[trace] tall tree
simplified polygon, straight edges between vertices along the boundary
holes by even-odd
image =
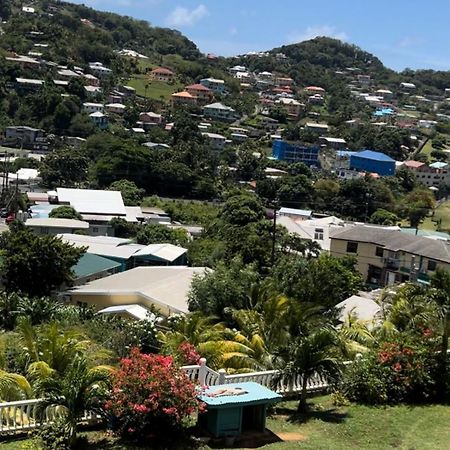
[[[8,232],[2,238],[1,244],[3,253],[2,267],[3,271],[3,283],[8,292],[21,292],[30,296],[43,296],[48,295],[65,284],[71,285],[73,275],[72,269],[84,252],[84,248],[77,248],[65,243],[60,239],[54,236],[39,236],[28,230],[21,230],[12,232]]]

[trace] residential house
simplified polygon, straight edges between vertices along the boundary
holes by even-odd
[[[193,96],[197,98],[197,102],[200,106],[201,105],[209,104],[212,100],[214,98],[214,94],[212,90],[206,87],[199,83],[196,84],[190,85],[185,88],[186,91]]]
[[[109,78],[112,74],[112,70],[104,66],[102,63],[98,62],[92,62],[94,63],[89,63],[89,66],[90,70],[93,74],[101,79]]]
[[[342,138],[326,137],[320,137],[319,140],[324,143],[327,147],[332,148],[338,150],[345,148],[346,148],[347,144],[346,140]]]
[[[102,88],[98,86],[87,85],[83,87],[87,95],[87,97],[93,98],[102,93]]]
[[[267,81],[272,82],[274,76],[271,72],[265,71],[258,73],[258,77],[259,79]]]
[[[294,82],[294,80],[293,79],[289,77],[285,77],[277,76],[274,81],[277,86],[288,87],[293,86]]]
[[[135,97],[136,93],[136,89],[134,87],[126,85],[121,85],[118,87],[118,91],[123,95],[123,97],[127,99]]]
[[[108,119],[106,115],[105,114],[98,111],[90,114],[89,115],[92,121],[99,129],[104,130],[108,128]]]
[[[85,82],[88,86],[96,86],[96,87],[100,86],[100,79],[95,76],[91,74],[82,74],[82,76]]]
[[[209,78],[205,78],[200,80],[200,84],[201,84],[209,89],[210,89],[215,93],[219,94],[223,94],[225,91],[225,81],[221,79]]]
[[[233,121],[237,119],[236,111],[232,108],[221,103],[218,102],[207,105],[203,107],[203,113],[205,117],[213,120],[226,121]]]
[[[273,131],[279,128],[279,124],[278,120],[272,118],[267,116],[258,116],[257,120],[258,120],[259,125],[267,131]]]
[[[319,166],[319,147],[315,146],[307,145],[300,143],[292,143],[284,141],[280,139],[275,139],[272,144],[272,155],[275,159],[290,162],[302,162],[309,166]]]
[[[222,135],[215,133],[203,132],[201,136],[205,137],[211,147],[216,150],[222,150],[225,146],[227,142],[226,137]]]
[[[39,90],[45,84],[44,80],[37,79],[33,79],[21,78],[18,77],[15,84],[18,91],[22,92]]]
[[[55,235],[63,233],[74,233],[78,231],[85,230],[89,230],[89,223],[79,220],[72,219],[54,218],[30,218],[25,221],[25,226],[30,229],[35,233],[41,235]]]
[[[381,176],[395,175],[395,160],[391,158],[383,153],[370,150],[363,150],[350,156],[350,169],[372,173],[375,173]]]
[[[146,142],[142,144],[142,145],[152,149],[159,150],[165,150],[170,149],[170,145],[162,143],[148,142]]]
[[[408,82],[401,82],[399,87],[405,91],[414,91],[416,89],[416,85],[412,83]]]
[[[98,103],[87,102],[83,103],[83,111],[87,112],[89,114],[96,112],[100,112],[103,113],[104,111],[104,106],[102,103]]]
[[[65,138],[64,136],[64,142],[69,146],[76,149],[79,149],[85,144],[86,140],[85,138],[77,137],[66,136]]]
[[[305,129],[312,132],[324,134],[328,133],[329,129],[329,127],[327,124],[315,123],[311,122],[307,122],[305,125]]]
[[[296,118],[299,116],[301,109],[302,106],[304,106],[303,104],[296,100],[291,98],[281,98],[275,102],[279,103],[283,108],[286,112],[287,115],[292,118]]]
[[[253,73],[244,71],[245,72],[238,72],[234,75],[236,79],[237,79],[242,83],[250,84],[254,79]]]
[[[168,83],[174,81],[175,75],[175,73],[169,69],[163,67],[159,67],[154,69],[149,72],[149,77],[151,80],[155,80],[164,82]]]
[[[193,279],[206,273],[209,269],[202,267],[192,267],[180,266],[178,267],[139,267],[91,282],[85,285],[70,290],[67,294],[73,304],[91,305],[99,309],[114,306],[124,306],[139,305],[149,311],[155,309],[162,315],[167,317],[174,314],[184,314],[188,312],[188,297]]]
[[[75,246],[86,248],[86,252],[107,258],[121,264],[121,270],[128,270],[131,268],[139,266],[160,266],[167,265],[175,266],[187,264],[187,249],[166,243],[158,244],[142,245],[136,244],[130,239],[125,239],[108,236],[91,236],[75,234],[61,234],[60,236],[63,241]]]
[[[311,218],[312,216],[312,211],[293,208],[281,207],[277,214],[280,216],[284,216],[297,220],[306,220]]]
[[[317,86],[307,86],[309,87],[305,87],[304,91],[309,94],[314,95],[314,94],[318,94],[322,96],[325,95],[326,92],[324,88]]]
[[[370,75],[358,74],[356,78],[358,83],[363,86],[369,86],[371,82],[371,77]]]
[[[5,140],[12,144],[28,145],[33,144],[39,140],[42,140],[44,137],[44,130],[30,127],[26,126],[8,126],[5,130]]]
[[[249,139],[248,138],[247,134],[235,132],[231,133],[230,137],[233,142],[240,143],[244,142]]]
[[[175,105],[181,104],[188,105],[196,105],[197,103],[197,97],[193,95],[186,91],[181,91],[183,92],[179,92],[172,94],[171,99],[172,97],[172,103]]]
[[[151,126],[156,125],[163,125],[164,122],[162,114],[158,114],[150,111],[148,112],[143,112],[139,114],[139,121],[146,125],[146,124]]]
[[[6,57],[5,56],[5,60],[19,65],[23,68],[35,69],[39,69],[41,65],[41,62],[35,59],[28,56],[22,55],[14,55],[16,56]]]
[[[105,108],[108,113],[111,113],[121,115],[125,113],[126,107],[124,104],[118,103],[110,103],[105,105]]]
[[[414,174],[416,181],[428,187],[438,187],[443,184],[450,184],[450,174],[449,165],[444,162],[436,162],[429,165],[418,161],[409,160],[404,162],[401,167],[406,168]]]
[[[403,233],[399,231],[367,226],[356,226],[346,230],[342,231],[331,236],[331,244],[330,251],[331,255],[340,258],[347,256],[354,256],[357,261],[356,268],[362,274],[364,281],[371,285],[382,286],[409,281],[416,281],[428,283],[438,267],[448,270],[450,269],[450,246],[449,241],[434,239]]]
[[[234,75],[238,73],[239,72],[244,72],[246,71],[246,67],[245,66],[241,66],[237,65],[228,69],[229,72]]]
[[[68,80],[81,77],[79,76],[81,75],[72,70],[68,69],[62,69],[57,71],[58,76],[63,79]]]
[[[387,89],[379,89],[375,92],[376,96],[384,98],[383,99],[383,100],[388,101],[392,100],[394,95],[393,92]]]

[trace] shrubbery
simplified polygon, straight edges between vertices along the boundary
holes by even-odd
[[[370,404],[394,404],[403,402],[414,403],[432,400],[436,395],[438,375],[438,348],[435,340],[430,334],[430,330],[425,330],[421,337],[408,337],[402,336],[395,340],[383,343],[360,359],[353,362],[348,368],[344,381],[343,390],[349,400]]]
[[[105,408],[113,417],[113,428],[123,436],[144,440],[153,435],[164,436],[164,432],[170,433],[175,431],[180,432],[190,424],[188,420],[202,409],[202,405],[197,399],[196,387],[180,369],[174,365],[172,357],[150,354],[144,354],[134,347],[129,358],[125,358],[121,360],[119,371],[115,374],[111,399],[106,403]]]

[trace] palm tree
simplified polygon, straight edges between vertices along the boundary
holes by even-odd
[[[241,337],[238,332],[227,328],[214,317],[206,317],[201,313],[197,312],[180,317],[176,322],[172,324],[169,330],[160,332],[159,337],[164,351],[170,354],[174,354],[182,342],[187,342],[195,346],[196,350],[202,357],[206,358],[210,367],[217,368],[232,368],[237,369],[250,368],[254,368],[258,366],[252,357],[252,350]]]
[[[308,334],[298,336],[288,345],[280,349],[280,357],[283,364],[281,368],[282,379],[289,380],[300,378],[301,388],[300,398],[298,406],[298,412],[303,412],[308,408],[306,403],[308,382],[314,376],[318,375],[326,379],[331,382],[337,381],[341,374],[341,364],[339,360],[336,356],[339,346],[339,340],[336,331],[328,327],[322,327],[314,330]]]
[[[439,311],[442,323],[442,333],[441,356],[440,360],[441,364],[442,385],[441,387],[444,391],[448,372],[448,353],[450,329],[450,272],[442,269],[438,268],[431,281],[433,292],[432,296],[439,308]]]
[[[30,398],[32,395],[32,390],[31,386],[26,378],[20,374],[10,373],[0,369],[0,397],[1,401],[12,401],[21,400],[25,398]]]
[[[94,411],[98,409],[110,385],[111,376],[113,369],[108,366],[100,366],[89,368],[88,362],[84,356],[77,354],[61,377],[53,368],[45,372],[41,371],[35,383],[35,392],[43,397],[42,407],[55,416],[62,419],[70,443],[75,444],[78,423],[86,411]]]
[[[345,358],[354,359],[359,354],[367,352],[375,343],[375,337],[372,333],[370,327],[372,323],[371,321],[364,321],[357,318],[355,314],[349,313],[342,325],[337,330],[341,352]]]

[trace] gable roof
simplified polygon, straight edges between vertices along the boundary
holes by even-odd
[[[199,83],[195,84],[193,84],[188,86],[185,88],[186,90],[190,89],[193,90],[202,91],[210,93],[212,93],[212,90]]]
[[[121,264],[110,259],[100,256],[88,253],[84,253],[81,257],[77,263],[77,264],[72,267],[76,279],[82,278],[97,274],[108,270],[121,268]]]
[[[174,75],[174,72],[173,72],[169,69],[163,67],[159,67],[152,70],[151,73],[159,74]]]
[[[435,260],[445,262],[450,264],[450,244],[446,241],[438,240],[399,232],[401,231],[384,229],[379,227],[373,227],[365,225],[360,225],[334,234],[331,239],[370,243],[383,247],[391,251],[396,252],[401,251]]]
[[[411,160],[407,160],[409,161],[404,161],[403,165],[410,168],[417,168],[421,167],[425,165],[425,163],[419,161]]]

